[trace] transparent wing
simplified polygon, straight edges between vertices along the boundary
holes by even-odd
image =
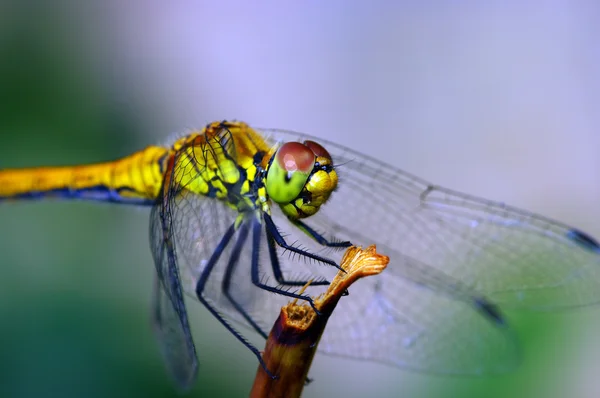
[[[392,261],[380,278],[368,278],[352,287],[349,298],[341,304],[355,307],[349,311],[337,309],[327,328],[320,348],[328,353],[375,360],[411,368],[447,373],[477,373],[501,368],[512,361],[496,358],[496,365],[480,363],[483,355],[508,340],[498,334],[477,309],[477,297],[485,297],[502,306],[533,309],[555,309],[600,302],[600,249],[592,238],[568,226],[526,211],[441,188],[379,161],[325,140],[298,133],[276,130],[264,130],[273,141],[297,141],[312,139],[324,145],[332,156],[340,177],[339,188],[323,208],[306,222],[330,238],[334,237],[361,245],[376,243],[380,252],[389,255]],[[362,309],[362,318],[353,317],[357,308]]]
[[[195,297],[195,283],[190,283],[190,276],[197,278],[202,273],[206,258],[211,255],[226,229],[223,225],[236,217],[219,211],[223,206],[217,206],[216,200],[206,198],[190,203],[188,199],[191,195],[186,188],[188,184],[192,184],[200,178],[199,164],[204,164],[209,157],[216,158],[218,151],[233,151],[231,138],[224,132],[210,144],[206,144],[196,152],[184,151],[177,155],[170,164],[163,185],[160,201],[152,207],[150,222],[150,239],[157,275],[154,292],[154,308],[153,315],[154,329],[170,374],[173,379],[182,390],[187,390],[193,383],[197,375],[198,361],[188,321],[186,306],[183,297],[184,292],[190,293]],[[197,160],[196,155],[201,156],[202,160]],[[182,262],[187,267],[181,268]]]
[[[170,217],[161,217],[161,204],[153,206],[150,222],[150,241],[157,272],[155,280],[152,318],[155,332],[170,375],[180,389],[184,391],[189,389],[196,378],[198,365],[195,348],[190,330],[178,271],[176,267],[176,261],[175,254],[169,250],[170,243],[164,239],[164,232],[169,230]]]
[[[385,246],[397,266],[411,258],[450,275],[504,306],[544,310],[585,305],[600,302],[600,248],[595,240],[577,229],[530,212],[436,186],[382,162],[325,140],[296,133],[268,129],[274,139],[285,140],[313,139],[323,144],[333,156],[340,178],[340,185],[330,201],[318,215],[306,221],[315,222],[328,232],[359,244],[374,243]]]
[[[408,369],[441,374],[465,374],[476,375],[502,373],[512,370],[519,363],[520,355],[515,336],[495,307],[484,299],[459,284],[452,285],[452,278],[431,272],[426,276],[422,271],[428,267],[413,262],[404,264],[403,268],[390,266],[379,278],[361,280],[350,288],[350,295],[339,303],[327,326],[318,350],[325,353],[347,357],[372,360]]]
[[[360,280],[351,287],[349,296],[342,298],[328,323],[318,349],[322,352],[333,355],[371,360],[409,369],[442,374],[467,374],[476,375],[505,372],[513,369],[520,359],[517,341],[498,309],[483,296],[451,276],[418,261],[404,256],[400,265],[392,253],[389,267],[379,276]],[[301,247],[314,251],[319,251],[316,243],[303,236],[283,219],[277,217],[277,224],[286,236],[293,236]],[[312,275],[325,275],[330,278],[335,271],[315,264],[309,264],[281,255],[280,259],[286,263],[295,262],[296,269],[311,269]],[[339,261],[341,253],[328,249],[322,249],[328,257]],[[321,232],[327,230],[327,225],[308,220]],[[377,248],[381,253],[390,254],[390,249],[382,245]]]

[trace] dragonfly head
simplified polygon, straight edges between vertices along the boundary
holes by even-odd
[[[331,156],[325,148],[316,142],[307,140],[302,143],[298,142],[287,142],[279,147],[270,160],[265,180],[266,191],[271,200],[278,204],[286,216],[295,219],[304,218],[315,214],[326,201],[337,186],[338,179]]]

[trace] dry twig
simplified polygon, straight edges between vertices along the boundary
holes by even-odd
[[[319,341],[328,320],[340,299],[351,285],[357,280],[364,277],[378,274],[385,269],[389,261],[388,257],[377,253],[374,244],[364,250],[358,247],[352,247],[347,250],[341,262],[341,266],[346,272],[339,271],[325,293],[319,297],[314,299],[315,306],[322,314],[318,316],[308,303],[299,303],[295,300],[282,308],[280,315],[274,324],[267,340],[263,358],[268,368],[272,373],[277,375],[276,380],[269,377],[263,368],[259,365],[250,397],[255,398],[266,398],[283,397],[290,398],[299,397],[305,384],[309,369]],[[351,300],[352,296],[346,298]]]

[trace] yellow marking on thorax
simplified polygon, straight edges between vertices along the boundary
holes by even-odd
[[[261,163],[261,167],[266,167],[272,148],[257,132],[244,123],[240,122],[216,122],[209,125],[201,131],[195,132],[177,141],[173,145],[172,150],[177,154],[175,168],[175,181],[186,190],[192,193],[207,195],[212,194],[219,199],[226,200],[229,205],[239,210],[253,206],[257,203],[251,203],[242,196],[250,191],[251,184],[257,176],[257,168],[254,163],[255,154],[260,151],[264,154]],[[240,182],[241,175],[238,166],[246,170],[246,178],[239,189],[237,201],[232,203],[228,200],[228,186]]]

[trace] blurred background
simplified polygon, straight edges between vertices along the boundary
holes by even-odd
[[[311,2],[282,6],[268,3],[180,1],[176,3],[108,0],[101,2],[3,0],[0,4],[0,168],[87,163],[115,159],[151,144],[168,143],[173,134],[220,119],[240,119],[257,126],[290,128],[337,141],[442,185],[533,210],[600,236],[600,133],[600,63],[598,6],[593,2],[528,4],[512,1],[495,4],[467,2],[455,7],[442,2]],[[148,245],[148,210],[91,203],[41,202],[0,205],[0,397],[179,397],[166,375],[150,326],[149,310],[154,269]],[[600,393],[600,307],[592,307],[558,314],[508,314],[523,344],[524,362],[516,372],[500,377],[464,378],[435,377],[377,365],[317,355],[303,396],[388,397],[597,397]],[[254,356],[225,331],[198,302],[187,302],[200,359],[200,378],[188,396],[247,396],[257,367]]]

